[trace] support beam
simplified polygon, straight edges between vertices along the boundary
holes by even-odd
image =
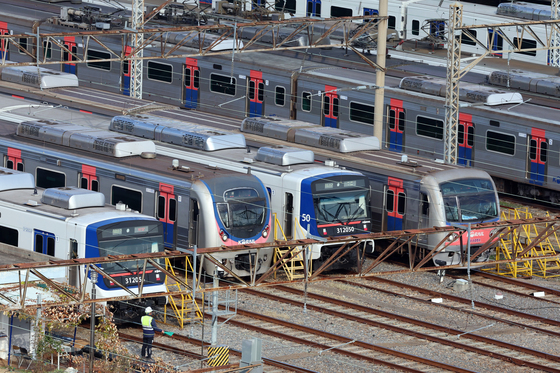
[[[554,47],[550,51],[550,66],[560,67],[560,31],[557,27],[553,27],[551,33],[551,47]],[[551,0],[551,20],[558,20],[558,0]]]
[[[388,0],[380,0],[379,5],[379,13],[380,17],[378,29],[377,52],[377,64],[379,67],[376,71],[376,84],[378,88],[375,93],[374,110],[374,135],[379,141],[383,149],[384,147],[383,131],[384,103],[385,69],[386,61],[386,50],[387,28]]]
[[[143,28],[144,22],[144,0],[133,0],[132,21],[132,27],[136,32],[132,34],[132,57],[130,65],[130,77],[131,75],[130,84],[130,96],[135,98],[142,99],[143,63],[143,52],[144,34],[138,32]]]

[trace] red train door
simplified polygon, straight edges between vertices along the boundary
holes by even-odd
[[[385,199],[385,207],[387,214],[387,231],[398,230],[402,230],[406,199],[402,180],[390,177],[389,176]]]
[[[263,116],[264,87],[264,81],[262,78],[262,72],[260,71],[251,70],[250,75],[248,88],[248,92],[247,96],[249,100],[249,110],[248,117],[259,117]]]
[[[458,140],[457,138],[458,154],[458,159],[457,163],[461,165],[472,166],[473,155],[474,137],[474,126],[472,120],[472,115],[464,114],[459,112]]]
[[[391,99],[389,104],[387,119],[388,117],[388,129],[387,129],[389,140],[389,150],[398,152],[402,152],[404,143],[405,114],[403,107],[403,100]]]
[[[130,68],[130,61],[126,59],[123,63],[122,89],[123,95],[131,96],[130,95],[131,73]],[[125,56],[130,56],[132,50],[130,46],[126,46],[125,51]]]
[[[99,192],[99,184],[98,179],[96,175],[96,168],[92,166],[82,165],[82,170],[80,178],[80,188],[94,191]]]
[[[157,218],[163,223],[164,231],[164,244],[166,248],[174,248],[177,214],[177,200],[174,194],[174,186],[160,183],[157,199],[156,214]]]
[[[77,45],[75,41],[75,37],[64,37],[64,41],[63,45],[67,50],[62,49],[62,57],[64,62],[63,67],[63,71],[67,73],[76,74],[76,63],[73,63],[75,57],[71,54],[77,55]]]
[[[326,127],[338,128],[339,104],[339,97],[337,91],[337,87],[325,85],[325,92],[323,96],[323,125]]]
[[[8,60],[9,59],[8,52],[8,40],[6,39],[1,39],[0,42],[0,59],[4,60]],[[9,32],[8,27],[6,22],[0,22],[0,35],[9,35]]]
[[[532,184],[543,185],[546,174],[547,151],[548,145],[544,130],[533,128],[529,137],[528,152],[528,178]]]
[[[199,97],[199,78],[200,74],[199,69],[197,65],[197,59],[187,57],[184,68],[184,75],[183,79],[184,85],[184,97],[183,99],[185,108],[196,109],[198,105]]]
[[[7,168],[16,170],[20,171],[24,171],[24,166],[23,161],[21,155],[21,150],[13,148],[8,147],[7,152],[6,166]]]

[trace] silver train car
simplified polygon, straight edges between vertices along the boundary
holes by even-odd
[[[111,255],[129,255],[139,253],[164,251],[163,224],[152,217],[132,212],[122,204],[115,206],[105,205],[105,196],[100,193],[74,187],[49,188],[45,189],[37,188],[32,174],[6,168],[0,166],[0,216],[4,217],[0,223],[0,242],[24,249],[48,255],[61,260],[104,257]],[[102,265],[102,270],[113,278],[99,277],[96,286],[97,299],[120,297],[129,295],[116,282],[127,288],[136,289],[138,285],[138,276],[143,274],[137,270],[144,265],[136,261],[124,261],[120,263],[107,263]],[[136,320],[140,315],[144,307],[158,304],[163,305],[166,301],[166,297],[154,297],[133,301],[123,302],[111,301],[107,302],[117,321],[121,322]],[[166,292],[165,275],[151,264],[145,268],[145,281],[143,290],[145,294]],[[86,291],[91,291],[93,285],[91,281],[91,273],[87,271],[85,266],[68,267],[65,279],[58,279],[78,288],[86,281]]]
[[[278,235],[278,239],[296,239],[314,237],[334,237],[371,232],[371,217],[369,213],[370,195],[367,179],[359,172],[346,170],[335,165],[314,165],[314,155],[312,151],[291,147],[261,147],[254,153],[247,148],[232,147],[207,153],[192,147],[187,151],[182,150],[185,144],[179,140],[188,136],[196,125],[184,123],[185,130],[180,130],[180,122],[146,115],[138,116],[117,116],[112,119],[110,129],[128,135],[146,136],[150,133],[154,134],[165,132],[164,126],[173,126],[176,140],[160,137],[159,141],[166,141],[166,146],[157,146],[157,153],[183,160],[189,160],[203,164],[237,172],[244,173],[248,171],[260,179],[266,188],[270,197],[272,211],[276,214],[284,237]],[[318,268],[335,252],[340,248],[340,244],[312,244],[311,253],[314,268]],[[357,253],[353,250],[333,265],[329,269],[349,269],[357,264]],[[362,242],[362,249],[368,252],[373,252],[373,240]]]
[[[164,245],[167,249],[227,246],[248,243],[264,243],[272,240],[272,227],[270,206],[268,194],[260,180],[250,174],[210,168],[188,161],[175,159],[156,154],[154,142],[96,129],[91,129],[55,120],[24,120],[19,123],[14,140],[0,139],[0,150],[6,167],[34,173],[37,187],[62,187],[73,186],[101,192],[113,206],[122,203],[133,210],[153,216],[163,224]],[[254,270],[258,275],[267,271],[273,259],[273,249],[264,249],[215,254],[216,258],[230,273],[206,260],[203,265],[208,274],[247,276]],[[220,132],[214,131],[213,135],[206,139],[209,145],[219,143]]]
[[[77,75],[41,67],[31,66],[12,66],[8,65],[3,67],[0,66],[0,79],[4,81],[20,84],[42,89],[46,89],[68,87],[78,87],[79,85]]]

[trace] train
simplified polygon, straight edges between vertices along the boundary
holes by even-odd
[[[154,218],[133,212],[121,203],[111,206],[105,204],[105,197],[101,193],[75,187],[38,188],[32,174],[0,166],[0,239],[1,243],[44,254],[61,260],[104,257],[111,255],[129,255],[139,253],[156,253],[164,250],[163,224]],[[100,277],[95,285],[97,299],[109,299],[130,295],[117,282],[124,287],[137,290],[139,276],[144,275],[143,294],[162,293],[166,291],[165,274],[149,263],[144,272],[138,268],[143,268],[143,262],[133,260],[97,265],[100,269],[112,278]],[[124,302],[111,300],[105,301],[117,321],[135,320],[146,306],[163,305],[167,301],[164,295]],[[93,286],[90,273],[84,265],[67,267],[66,278],[68,284],[80,288],[90,292]]]
[[[151,141],[141,140],[94,128],[88,129],[75,123],[81,122],[75,115],[73,123],[52,119],[39,119],[14,116],[10,120],[17,123],[17,142],[5,138],[1,139],[0,149],[5,167],[33,173],[37,187],[63,187],[74,186],[102,193],[111,205],[124,204],[134,211],[152,216],[162,223],[164,236],[163,247],[172,250],[182,249],[191,250],[195,247],[213,247],[272,242],[272,230],[271,211],[268,194],[261,181],[253,175],[206,167],[190,161],[178,161],[155,153],[155,144]],[[273,248],[218,253],[213,256],[222,266],[217,266],[209,261],[204,261],[203,267],[208,274],[216,274],[222,277],[241,276],[264,273],[269,269],[273,258]],[[245,147],[245,141],[242,135],[200,130],[189,135],[205,148],[216,149],[223,145]],[[50,109],[48,117],[53,119],[59,112],[63,117],[65,109]]]

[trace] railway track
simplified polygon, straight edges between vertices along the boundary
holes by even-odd
[[[429,341],[462,350],[454,353],[473,353],[493,359],[498,359],[518,365],[551,372],[560,372],[560,357],[514,345],[482,336],[471,334],[467,334],[460,330],[456,330],[388,312],[379,310],[332,298],[308,292],[307,296],[310,300],[304,305],[310,310],[357,322],[363,325],[369,325],[423,340]],[[261,297],[265,297],[280,302],[302,307],[304,303],[293,299],[254,290],[244,290],[244,292]],[[303,298],[305,295],[303,291],[285,286],[277,286],[275,289]],[[254,314],[246,314],[250,317],[261,317]]]

